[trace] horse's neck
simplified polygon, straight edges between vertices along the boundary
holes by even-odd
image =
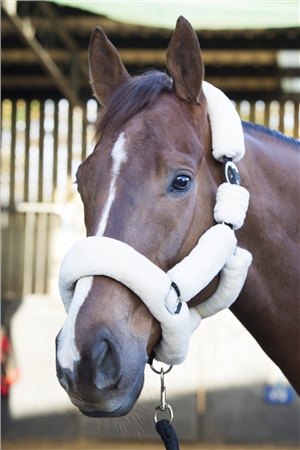
[[[237,234],[239,244],[252,252],[253,260],[245,286],[239,298],[231,308],[235,315],[246,327],[266,352],[281,368],[300,391],[300,354],[298,346],[300,341],[299,263],[299,216],[297,204],[299,189],[299,151],[294,144],[247,127],[245,131],[246,155],[243,162],[239,163],[243,184],[251,193],[250,205],[244,227]]]
[[[299,175],[299,160],[300,152],[298,147],[287,140],[280,139],[248,127],[245,132],[246,152],[245,159],[238,164],[240,169],[243,185],[250,191],[250,203],[244,226],[236,233],[240,245],[250,250],[254,255],[253,267],[263,274],[268,289],[274,293],[273,303],[279,306],[277,299],[278,288],[282,291],[281,294],[284,298],[284,310],[289,302],[295,303],[293,299],[287,298],[290,291],[294,291],[298,267],[296,257],[298,252],[299,236],[299,210],[298,205],[300,184]]]

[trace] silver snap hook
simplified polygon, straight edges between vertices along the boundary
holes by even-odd
[[[156,373],[160,375],[161,388],[160,391],[160,403],[155,409],[153,418],[155,423],[159,422],[158,421],[158,413],[160,412],[164,413],[167,412],[169,416],[169,423],[170,425],[173,420],[174,416],[173,411],[171,405],[167,403],[166,396],[166,387],[164,377],[166,374],[170,372],[173,366],[169,366],[167,370],[164,370],[162,366],[160,370],[157,370],[154,366],[152,361],[151,367],[152,370]]]

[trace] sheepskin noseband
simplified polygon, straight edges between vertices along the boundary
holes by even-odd
[[[179,364],[186,358],[191,334],[199,325],[202,318],[208,317],[230,306],[237,298],[244,284],[253,256],[246,250],[238,247],[234,231],[243,225],[249,201],[249,192],[230,178],[219,187],[216,196],[216,205],[214,209],[214,218],[217,223],[204,233],[191,253],[166,273],[144,256],[128,245],[112,238],[99,236],[88,237],[77,242],[70,248],[62,263],[59,276],[59,289],[66,311],[68,312],[74,293],[77,281],[82,277],[102,275],[115,279],[129,288],[143,301],[153,315],[161,324],[162,338],[155,350],[155,358],[168,364]],[[204,82],[203,88],[207,99],[212,132],[213,155],[217,160],[230,162],[235,170],[233,162],[239,160],[245,153],[242,128],[239,117],[229,99],[218,89]],[[206,286],[220,272],[220,280],[217,290],[209,299],[196,307],[188,308],[188,302]]]

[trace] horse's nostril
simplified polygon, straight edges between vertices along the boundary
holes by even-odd
[[[61,368],[59,364],[57,362],[57,377],[60,383],[64,389],[68,392],[72,383],[72,372],[68,369]]]
[[[67,376],[64,375],[64,376],[59,379],[60,383],[64,389],[68,392],[70,387],[69,382]]]
[[[99,344],[97,349],[98,359],[97,363],[99,367],[103,364],[101,363],[105,363],[105,358],[109,350],[109,345],[107,341],[105,340],[104,340]]]
[[[111,389],[117,385],[121,377],[121,369],[120,358],[117,350],[110,341],[105,339],[99,343],[97,347],[96,356],[94,360],[95,368],[94,383],[98,389],[111,388]]]

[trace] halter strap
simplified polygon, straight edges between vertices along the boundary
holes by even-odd
[[[202,87],[207,100],[208,113],[212,132],[212,153],[214,158],[222,163],[224,156],[231,159],[234,163],[238,161],[245,155],[245,146],[242,126],[240,118],[232,103],[222,91],[204,80]]]

